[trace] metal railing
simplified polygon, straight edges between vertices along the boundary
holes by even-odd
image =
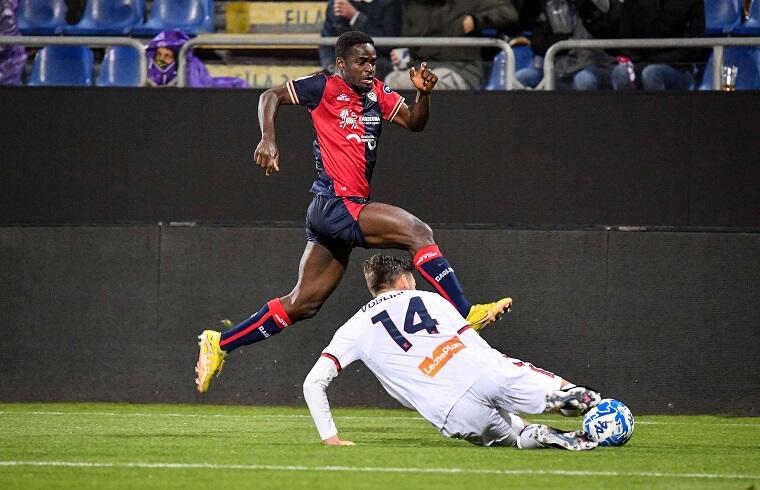
[[[139,51],[140,86],[145,86],[147,82],[147,62],[144,53],[144,45],[135,39],[126,37],[105,37],[83,36],[59,37],[61,36],[0,36],[0,45],[46,46],[53,45],[71,45],[97,47],[126,46],[131,46]]]
[[[555,85],[554,68],[554,61],[556,54],[560,51],[570,49],[589,49],[670,48],[713,48],[713,65],[712,76],[714,89],[719,87],[721,70],[723,63],[723,51],[725,46],[737,46],[760,45],[760,37],[746,37],[744,38],[675,38],[653,39],[613,39],[573,40],[561,41],[552,45],[548,50],[544,59],[544,77],[541,83],[545,90],[553,90]]]
[[[205,35],[201,34],[185,43],[179,53],[178,70],[178,87],[186,86],[186,71],[184,67],[188,50],[196,46],[214,47],[223,46],[252,47],[271,45],[322,46],[334,46],[337,38],[333,37],[289,38],[285,40],[277,37],[263,37],[255,35],[244,35],[217,34]],[[502,50],[505,54],[505,76],[506,90],[514,89],[515,59],[513,50],[505,40],[489,38],[457,38],[435,37],[426,38],[412,37],[374,37],[375,46],[392,47],[492,47]]]

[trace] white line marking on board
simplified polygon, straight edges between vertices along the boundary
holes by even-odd
[[[760,480],[760,475],[743,474],[636,472],[594,471],[562,470],[540,470],[520,469],[514,470],[451,468],[354,467],[346,466],[290,466],[268,465],[242,465],[171,463],[105,463],[77,461],[0,461],[0,466],[8,467],[13,466],[62,467],[83,468],[130,468],[153,469],[200,469],[223,470],[248,470],[322,472],[406,473],[445,474],[525,475],[546,475],[569,476],[676,478],[727,479]]]

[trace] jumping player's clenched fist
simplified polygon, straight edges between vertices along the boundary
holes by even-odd
[[[414,66],[410,70],[410,78],[412,83],[418,91],[428,94],[432,91],[437,82],[438,78],[431,70],[427,68],[427,62],[422,62],[418,71]]]

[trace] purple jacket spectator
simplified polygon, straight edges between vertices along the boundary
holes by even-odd
[[[27,58],[25,47],[21,46],[4,45],[0,47],[0,85],[21,85],[25,65]],[[0,36],[19,36],[20,32],[17,25],[15,12],[18,6],[18,0],[0,0]]]
[[[152,39],[146,50],[148,66],[148,81],[150,85],[158,86],[173,85],[177,84],[176,75],[176,62],[180,49],[189,38],[182,30],[176,29],[162,32]],[[245,80],[235,77],[212,77],[203,62],[199,59],[189,50],[187,54],[186,67],[187,71],[186,86],[193,87],[238,88],[250,88]],[[169,63],[164,63],[156,57],[159,48],[168,48],[173,54],[173,61]]]

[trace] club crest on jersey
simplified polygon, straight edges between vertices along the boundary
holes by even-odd
[[[350,97],[347,94],[343,93],[336,97],[336,100],[340,101],[344,101],[348,102],[350,101]]]
[[[373,102],[377,102],[377,96],[374,91],[369,91],[366,96],[369,100]]]
[[[422,373],[430,377],[434,377],[455,355],[467,347],[461,341],[458,336],[455,336],[445,342],[435,347],[432,353],[432,357],[426,357],[418,367]]]
[[[341,129],[346,129],[344,128],[349,127],[352,129],[357,129],[358,127],[357,122],[359,117],[354,111],[350,111],[347,109],[341,109],[340,116],[341,120],[339,124]]]

